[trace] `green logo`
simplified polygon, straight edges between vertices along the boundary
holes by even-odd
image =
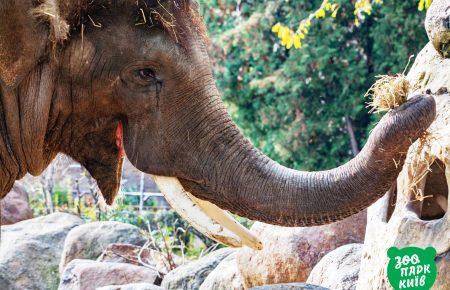
[[[390,247],[387,253],[390,260],[387,269],[387,276],[392,287],[396,290],[404,289],[413,290],[429,290],[435,282],[437,275],[436,265],[434,260],[436,255],[436,251],[432,246],[425,249],[414,247],[406,247],[401,249],[394,247]]]

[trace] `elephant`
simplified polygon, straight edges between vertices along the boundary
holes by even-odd
[[[119,190],[122,163],[125,155],[138,170],[152,175],[175,178],[192,197],[248,218],[282,226],[312,226],[335,222],[363,210],[384,195],[398,176],[410,145],[424,134],[436,116],[436,105],[432,96],[425,93],[411,96],[406,103],[386,113],[371,133],[361,152],[350,161],[334,169],[314,172],[297,171],[280,165],[262,153],[245,138],[227,112],[215,83],[208,53],[208,37],[195,0],[4,0],[0,4],[0,197],[6,196],[15,181],[27,174],[39,175],[59,153],[64,153],[83,165],[96,181],[107,203],[112,204]]]

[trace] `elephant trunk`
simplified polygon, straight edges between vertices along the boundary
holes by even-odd
[[[204,168],[205,179],[200,183],[180,178],[181,182],[186,189],[199,198],[210,201],[222,208],[246,217],[268,223],[286,226],[304,226],[319,225],[337,221],[360,211],[373,203],[386,192],[397,177],[403,164],[409,146],[422,135],[435,118],[436,111],[434,99],[429,95],[412,97],[408,102],[387,113],[373,130],[365,146],[357,156],[344,165],[330,170],[314,172],[305,172],[293,170],[280,165],[260,152],[245,139],[226,114],[218,113],[218,117],[227,124],[216,139],[208,142],[209,159]]]

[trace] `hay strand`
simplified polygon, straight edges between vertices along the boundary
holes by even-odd
[[[70,27],[66,20],[61,17],[57,1],[53,0],[44,0],[39,6],[31,10],[31,13],[34,17],[43,19],[50,24],[50,40],[54,43],[62,42],[67,39],[69,35]]]
[[[407,97],[411,89],[411,86],[404,74],[398,74],[393,76],[385,75],[381,75],[377,76],[377,80],[370,88],[365,95],[365,97],[370,97],[371,101],[367,104],[371,108],[370,112],[374,112],[378,113],[388,111],[395,108],[399,106],[407,101]]]
[[[401,74],[393,75],[395,76],[384,75],[380,75],[376,76],[377,80],[369,89],[366,93],[364,97],[370,97],[371,101],[367,104],[371,108],[370,112],[380,113],[381,112],[385,112],[395,108],[406,102],[408,94],[412,91],[412,86],[406,78],[405,74],[408,67],[411,61],[415,57],[412,54],[409,58],[404,70]]]

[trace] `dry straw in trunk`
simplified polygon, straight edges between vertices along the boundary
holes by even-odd
[[[384,75],[377,76],[377,80],[371,87],[365,95],[371,98],[371,100],[368,105],[371,107],[371,112],[376,112],[376,113],[388,111],[394,108],[399,106],[407,101],[407,97],[411,89],[411,86],[404,74],[398,74],[394,76]]]

